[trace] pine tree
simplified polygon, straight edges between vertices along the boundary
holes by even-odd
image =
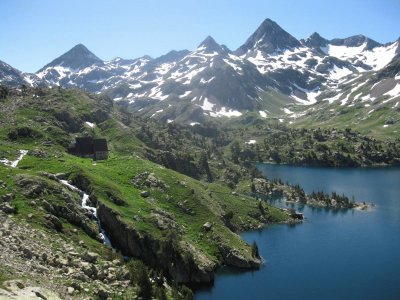
[[[252,257],[259,258],[260,258],[259,251],[257,244],[254,240],[251,246],[251,249]]]

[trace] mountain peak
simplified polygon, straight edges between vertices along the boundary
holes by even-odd
[[[316,32],[315,32],[309,36],[303,43],[307,46],[311,48],[323,47],[327,45],[329,42],[329,41]]]
[[[71,51],[83,51],[90,52],[85,45],[84,45],[80,43],[74,46],[74,47],[69,50]]]
[[[275,22],[267,18],[262,23],[258,28],[249,38],[237,51],[240,56],[248,51],[257,49],[269,54],[279,50],[298,47],[300,46],[300,42],[295,38],[283,29]]]
[[[78,44],[72,48],[68,51],[38,71],[39,72],[49,67],[61,66],[75,70],[82,69],[94,64],[98,63],[102,63],[103,61],[91,52],[87,47],[82,44]]]
[[[272,27],[273,28],[282,29],[276,22],[268,18],[266,18],[261,24],[259,27],[260,30],[260,28],[267,29]]]
[[[163,63],[167,63],[175,61],[178,61],[191,52],[187,50],[178,50],[180,51],[175,50],[171,50],[170,52],[154,59],[154,63],[159,64]]]
[[[223,49],[211,36],[207,36],[200,44],[197,48],[197,49],[201,49],[202,51],[206,53],[219,52],[223,51]]]
[[[333,39],[329,42],[333,45],[340,46],[354,47],[358,47],[364,44],[367,46],[363,49],[366,50],[371,50],[376,47],[381,46],[381,44],[363,35],[360,34],[358,35],[351,36],[347,38],[341,39],[335,38],[337,39]]]

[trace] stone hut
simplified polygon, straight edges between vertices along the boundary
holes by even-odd
[[[108,159],[108,147],[106,139],[95,139],[91,137],[77,137],[75,143],[71,145],[68,149],[69,153],[80,157],[91,158],[95,160],[104,160]]]

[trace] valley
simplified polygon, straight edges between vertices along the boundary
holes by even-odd
[[[38,297],[44,299],[186,299],[207,297],[201,290],[219,282],[218,272],[226,267],[245,272],[264,269],[268,254],[262,249],[245,237],[269,227],[294,228],[303,221],[303,209],[307,219],[315,209],[327,212],[317,218],[331,221],[329,213],[367,214],[374,211],[373,199],[350,189],[340,190],[310,190],[307,182],[284,181],[285,176],[272,177],[275,168],[333,168],[344,175],[350,167],[365,170],[400,166],[400,63],[400,41],[382,44],[362,35],[327,40],[316,33],[305,39],[298,40],[269,18],[237,49],[232,51],[209,36],[194,50],[175,50],[156,58],[145,56],[134,59],[117,58],[107,61],[101,59],[80,43],[34,73],[24,73],[0,60],[0,265],[0,299],[18,299],[22,297]],[[91,152],[90,158],[70,150],[76,138],[103,139],[107,154],[97,157]]]

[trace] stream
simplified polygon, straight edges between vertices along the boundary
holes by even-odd
[[[0,158],[0,162],[7,166],[13,167],[13,168],[17,167],[19,163],[24,157],[28,152],[28,150],[19,150],[20,155],[18,157],[15,161],[11,161],[5,158],[1,159]]]
[[[90,206],[87,204],[89,197],[89,195],[75,186],[71,184],[66,180],[63,180],[59,179],[59,182],[64,185],[68,187],[69,189],[78,193],[81,195],[81,204],[82,208],[91,213],[91,214],[98,224],[100,229],[100,236],[103,241],[103,243],[107,245],[112,246],[111,242],[104,229],[101,225],[101,223],[97,215],[97,208]]]

